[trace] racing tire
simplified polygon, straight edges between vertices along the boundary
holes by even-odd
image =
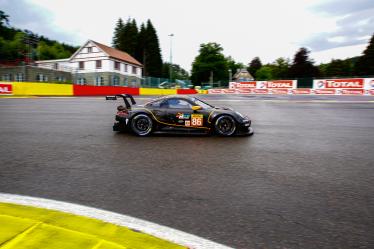
[[[216,133],[217,134],[221,136],[230,136],[234,134],[236,130],[236,123],[234,119],[231,116],[227,115],[224,115],[220,116],[215,120],[214,129]]]
[[[137,115],[131,119],[131,130],[138,136],[148,136],[152,132],[153,126],[153,122],[151,118],[148,115],[144,114],[139,114]]]

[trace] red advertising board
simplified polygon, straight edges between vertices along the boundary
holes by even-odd
[[[292,94],[311,94],[311,89],[305,89],[299,88],[301,89],[294,89],[292,90]]]
[[[235,82],[237,83],[232,82],[230,86],[230,88],[242,89],[245,88],[243,89],[250,88],[256,88],[257,84],[256,81],[252,81],[250,82]]]
[[[331,79],[317,80],[317,86],[314,87],[320,89],[322,88],[331,89],[339,89],[337,88],[346,89],[360,89],[364,88],[364,79],[362,78],[354,78],[350,79]]]
[[[8,84],[2,83],[0,85],[0,95],[12,95],[13,93],[13,91],[12,84]]]
[[[139,88],[122,87],[116,86],[91,86],[73,85],[74,96],[100,96],[109,95],[124,94],[139,95]]]
[[[294,81],[292,80],[277,80],[273,81],[267,81],[266,83],[266,87],[269,88],[294,88]]]
[[[269,91],[273,94],[288,94],[288,89],[272,89]]]
[[[345,95],[363,95],[364,93],[364,89],[340,89],[342,90],[338,90],[338,94],[340,91],[340,94]]]
[[[314,93],[317,94],[336,94],[336,89],[314,89]]]
[[[253,89],[252,92],[256,94],[268,94],[269,90],[270,89]]]

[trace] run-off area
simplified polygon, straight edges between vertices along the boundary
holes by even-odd
[[[34,196],[82,204],[137,217],[197,235],[236,248],[374,248],[374,153],[374,105],[372,97],[328,96],[315,97],[311,96],[285,97],[279,96],[206,96],[199,96],[213,105],[231,107],[251,117],[255,134],[250,137],[225,138],[213,136],[154,136],[143,138],[111,132],[116,106],[122,102],[106,101],[102,98],[56,98],[0,99],[0,192]],[[138,103],[145,103],[147,98],[138,98]]]

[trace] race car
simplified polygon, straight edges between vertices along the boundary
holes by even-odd
[[[113,96],[107,96],[106,100],[117,100],[117,96],[124,100],[125,106],[121,105],[117,107],[117,112],[115,116],[115,122],[112,130],[122,132],[129,131],[139,136],[147,136],[153,133],[200,134],[216,134],[220,136],[247,135],[252,135],[254,131],[251,126],[251,120],[240,113],[229,108],[213,106],[193,96],[185,95],[167,96],[157,98],[143,105],[137,105],[132,95],[126,94],[121,94]]]

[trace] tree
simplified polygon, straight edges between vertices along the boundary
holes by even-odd
[[[374,75],[374,34],[373,34],[366,49],[364,50],[363,54],[358,60],[355,66],[355,70],[358,75]]]
[[[178,65],[176,64],[172,64],[172,79],[188,80],[189,78],[189,73]],[[161,78],[169,78],[170,76],[170,63],[164,63],[163,65],[162,74]]]
[[[334,60],[334,59],[329,63],[324,66],[320,67],[323,71],[323,75],[329,77],[349,76],[351,76],[353,71],[353,67],[352,63],[348,60],[342,60],[338,59]]]
[[[319,75],[319,71],[317,67],[313,66],[314,62],[308,58],[308,56],[310,52],[305,48],[300,48],[297,52],[294,57],[293,63],[290,68],[289,72],[289,76],[295,78],[311,77],[315,77]]]
[[[145,50],[147,42],[147,34],[145,25],[142,22],[140,29],[139,33],[138,33],[136,50],[135,54],[135,58],[141,63],[144,64],[146,59],[145,56]],[[145,71],[145,67],[143,73],[146,75],[147,72]]]
[[[146,73],[145,75],[148,76],[157,77],[161,77],[162,73],[162,66],[163,66],[162,62],[161,51],[158,38],[157,33],[151,21],[149,20],[148,19],[147,24],[145,29],[144,52],[144,65]]]
[[[256,71],[260,69],[262,66],[262,65],[261,61],[259,57],[255,57],[255,59],[254,57],[250,63],[249,62],[249,67],[247,69],[250,73],[252,76],[256,75]]]
[[[240,69],[244,69],[245,67],[246,66],[242,63],[235,62],[235,60],[230,56],[226,57],[226,58],[228,69],[229,70],[231,70],[231,76],[232,76]]]
[[[277,59],[276,60],[273,64],[271,64],[272,69],[272,73],[273,79],[285,79],[287,78],[289,74],[290,64],[289,59],[286,59],[281,57]]]
[[[200,45],[199,55],[195,59],[192,65],[191,80],[195,85],[200,84],[203,82],[209,82],[213,75],[213,82],[227,81],[228,77],[228,66],[227,61],[225,57],[222,53],[223,49],[219,44],[213,42],[209,43]]]
[[[123,45],[121,41],[122,33],[123,33],[124,25],[123,20],[120,18],[119,18],[116,24],[115,31],[114,29],[114,34],[112,40],[112,46],[117,49],[119,49],[124,46]]]
[[[273,80],[275,78],[273,74],[273,66],[269,65],[265,65],[256,71],[256,75],[255,76],[256,80]]]

